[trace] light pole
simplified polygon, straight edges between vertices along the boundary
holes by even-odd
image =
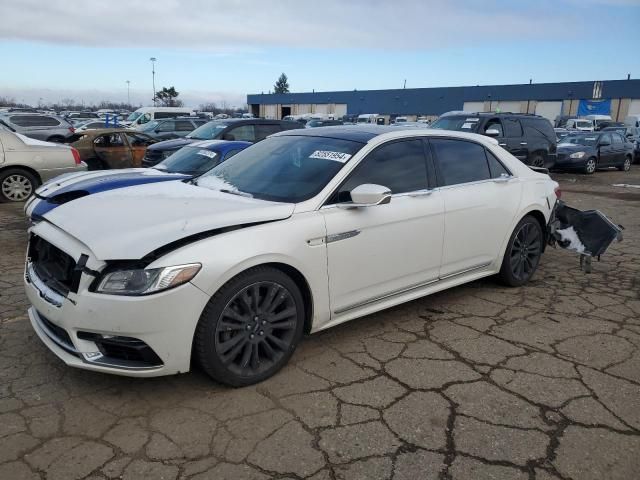
[[[151,56],[150,60],[152,63],[152,72],[153,92],[153,101],[155,107],[156,105],[156,99],[155,80],[155,66],[156,58]]]
[[[131,105],[130,100],[130,81],[128,80],[126,80],[127,86],[127,105],[129,106]]]

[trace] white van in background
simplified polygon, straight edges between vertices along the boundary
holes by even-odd
[[[593,114],[595,115],[587,115],[582,118],[584,118],[592,122],[594,127],[594,130],[599,130],[600,128],[600,124],[603,122],[611,122],[612,120],[611,116],[609,115],[597,115]]]
[[[577,130],[582,131],[593,132],[595,128],[592,120],[590,120],[583,118],[574,118],[572,119],[568,119],[564,128],[568,130]]]
[[[177,107],[142,107],[131,113],[127,119],[123,123],[133,128],[137,128],[151,121],[160,119],[173,118],[180,116],[186,116],[195,115],[195,110],[191,108]]]

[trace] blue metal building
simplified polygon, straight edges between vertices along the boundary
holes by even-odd
[[[600,100],[610,100],[610,114],[615,119],[640,112],[640,80],[609,80],[576,82],[429,88],[378,90],[364,90],[275,94],[249,94],[246,99],[250,110],[257,116],[280,118],[286,115],[313,113],[327,113],[339,116],[346,114],[376,113],[390,116],[403,115],[413,115],[436,116],[448,111],[473,109],[487,111],[498,109],[507,110],[500,105],[508,105],[510,111],[519,106],[519,112],[540,113],[549,117],[553,112],[572,115],[577,114],[579,101]]]

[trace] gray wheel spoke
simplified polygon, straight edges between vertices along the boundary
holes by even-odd
[[[245,342],[239,342],[225,355],[222,356],[223,363],[228,364],[232,362],[237,356],[240,352],[245,344]],[[236,336],[242,338],[243,340],[242,335],[238,335]]]
[[[271,324],[271,328],[274,329],[282,330],[286,330],[295,328],[296,322],[292,320],[284,320],[286,321],[281,321],[274,323]]]
[[[240,334],[236,334],[229,339],[219,344],[219,347],[222,353],[225,354],[231,349],[244,339],[244,336]]]
[[[274,315],[269,318],[271,324],[275,323],[282,320],[287,319],[293,316],[296,312],[296,308],[294,307],[289,307]]]
[[[241,361],[240,362],[240,366],[244,368],[246,368],[249,364],[250,359],[253,351],[253,345],[248,342],[244,344],[244,349]]]

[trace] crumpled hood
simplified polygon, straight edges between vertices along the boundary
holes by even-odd
[[[243,197],[181,182],[161,182],[107,191],[83,197],[58,207],[44,215],[45,219],[68,233],[89,247],[99,260],[126,260],[139,259],[151,252],[172,242],[200,233],[220,228],[251,223],[279,220],[287,218],[293,213],[294,204],[271,202]]]

